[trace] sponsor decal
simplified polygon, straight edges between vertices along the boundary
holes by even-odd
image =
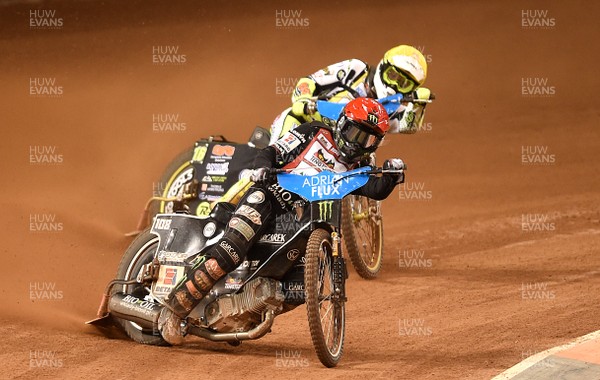
[[[375,125],[377,125],[379,120],[378,116],[372,113],[369,113],[367,116],[368,121]]]
[[[280,151],[285,153],[289,153],[299,146],[301,142],[300,141],[297,137],[290,132],[288,132],[288,133],[278,140],[275,144],[279,149]]]
[[[209,216],[211,211],[210,204],[209,202],[201,202],[198,206],[196,210],[196,215],[200,217],[207,217]]]
[[[322,134],[319,134],[317,137],[318,142],[322,145],[325,149],[330,150],[334,147],[333,146],[329,140]]]
[[[233,275],[229,275],[226,279],[225,284],[225,289],[232,289],[236,290],[240,288],[243,281],[241,278],[237,278],[232,276]]]
[[[326,168],[333,169],[335,166],[335,161],[333,158],[327,159],[322,149],[319,149],[316,154],[316,158],[317,160],[321,162],[316,162],[317,165],[322,167],[324,163]],[[314,155],[311,159],[315,157]]]
[[[319,202],[319,215],[320,219],[325,221],[331,219],[332,217],[333,201],[323,201]]]
[[[159,276],[154,288],[154,293],[160,295],[166,295],[170,293],[182,276],[184,271],[184,267],[173,266],[161,265],[159,273]],[[171,261],[176,261],[174,260],[168,260]]]
[[[328,196],[340,195],[340,187],[343,182],[349,183],[350,178],[344,178],[338,175],[330,176],[322,175],[305,178],[306,179],[303,181],[302,188],[309,187],[311,188],[311,195],[321,198]]]
[[[206,262],[205,266],[208,273],[214,280],[217,280],[224,276],[226,273],[219,265],[217,261],[215,259],[211,259]]]
[[[284,282],[283,285],[283,289],[286,291],[304,291],[304,283],[302,282]]]
[[[136,309],[136,311],[141,312],[148,315],[152,315],[154,310],[157,305],[155,303],[138,298],[130,295],[126,295],[122,300],[122,305],[124,302],[126,307],[132,309]]]
[[[343,70],[339,70],[336,75],[338,80],[340,80],[340,81],[346,76],[346,72]]]
[[[207,183],[208,183],[212,182],[212,177],[210,176],[203,176],[202,180],[200,181]]]
[[[187,258],[187,254],[185,253],[176,252],[160,251],[158,255],[158,259],[160,263],[167,262],[183,262]]]
[[[249,195],[247,199],[248,203],[254,204],[258,204],[262,203],[265,199],[265,196],[263,192],[259,191],[256,191]]]
[[[212,176],[210,177],[212,181],[213,182],[217,182],[222,183],[226,181],[227,179],[227,177],[225,176]]]
[[[212,153],[212,155],[216,156],[220,156],[222,158],[232,158],[235,152],[235,146],[227,145],[222,145],[216,144],[218,145],[213,146]]]
[[[246,240],[249,241],[254,237],[255,233],[253,229],[244,221],[236,217],[233,217],[229,223],[229,227],[230,227],[236,230],[245,237]],[[239,256],[238,259],[239,261]]]
[[[169,230],[171,225],[172,219],[156,219],[155,223],[154,228],[158,230]]]
[[[261,236],[259,242],[264,243],[278,244],[282,244],[284,243],[286,238],[286,234],[280,233],[268,233],[270,234],[265,234]]]
[[[226,252],[232,259],[234,263],[234,264],[238,264],[240,262],[240,258],[238,254],[235,250],[230,244],[225,241],[221,241],[219,245],[222,249],[226,251]],[[233,221],[234,220],[238,218],[235,218],[231,220]],[[236,228],[234,227],[232,226],[232,228]],[[231,221],[230,224],[231,226]]]
[[[286,255],[287,255],[288,260],[293,261],[295,261],[298,257],[300,255],[300,251],[297,249],[290,249],[292,250],[288,251]]]
[[[208,163],[206,167],[207,171],[205,172],[210,175],[224,175],[228,173],[229,169],[229,162],[225,162],[227,163]]]
[[[310,95],[310,93],[311,93],[309,84],[307,82],[303,82],[299,84],[296,90],[298,95]]]
[[[293,135],[299,139],[302,143],[306,143],[306,138],[300,133],[293,129],[289,132]]]
[[[285,209],[293,204],[293,194],[283,188],[277,183],[275,183],[268,187],[268,188],[275,197],[277,201],[283,209]]]
[[[166,268],[164,276],[164,281],[163,279],[164,284],[169,285],[175,285],[177,280],[177,272],[178,271],[173,268]]]
[[[236,215],[240,215],[245,217],[247,218],[253,223],[257,225],[262,225],[261,216],[259,212],[255,209],[249,206],[245,205],[241,205],[235,212]]]
[[[203,235],[208,238],[212,237],[214,234],[216,230],[216,225],[214,222],[210,222],[206,224],[203,229]]]
[[[224,193],[225,191],[222,185],[216,184],[212,184],[202,183],[201,187],[201,191],[209,191],[221,193]]]

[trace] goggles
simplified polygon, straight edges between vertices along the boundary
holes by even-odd
[[[373,134],[373,133],[368,131],[369,127],[366,127],[360,124],[350,120],[347,120],[345,126],[342,128],[341,133],[345,140],[351,144],[355,144],[359,146],[364,149],[373,150],[377,148],[383,137],[383,136]]]
[[[382,72],[382,78],[384,83],[391,87],[395,90],[400,93],[408,93],[412,91],[416,87],[416,83],[404,73],[399,71],[393,66],[388,65]]]

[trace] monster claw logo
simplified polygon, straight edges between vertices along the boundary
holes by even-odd
[[[376,125],[378,124],[378,119],[377,115],[373,114],[374,113],[369,113],[368,116],[368,121]]]
[[[319,202],[319,213],[320,219],[325,221],[331,219],[332,217],[333,201],[321,201],[323,202]]]

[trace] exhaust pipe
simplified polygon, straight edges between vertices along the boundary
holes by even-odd
[[[142,328],[153,329],[158,329],[158,320],[162,306],[153,302],[143,300],[131,295],[119,292],[110,297],[108,304],[108,307],[110,314],[118,318],[124,319],[139,324]]]
[[[246,332],[224,333],[220,333],[190,325],[189,333],[212,341],[218,341],[237,342],[245,340],[252,340],[260,338],[269,332],[273,324],[275,317],[275,311],[271,309],[266,312],[265,320],[253,329]]]

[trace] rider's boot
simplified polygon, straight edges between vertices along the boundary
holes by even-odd
[[[165,340],[172,345],[181,345],[183,342],[183,326],[182,322],[191,311],[208,293],[215,282],[227,273],[221,268],[216,259],[212,258],[195,266],[194,266],[165,299],[165,306],[161,312],[158,323],[158,327],[161,334]]]

